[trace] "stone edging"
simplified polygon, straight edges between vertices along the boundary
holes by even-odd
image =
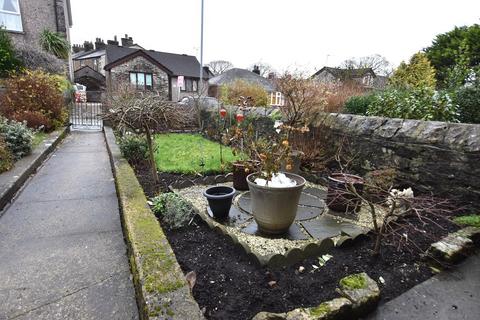
[[[196,320],[204,319],[203,314],[191,294],[188,284],[164,233],[161,228],[159,223],[147,204],[147,200],[133,170],[128,163],[122,156],[114,138],[113,130],[109,127],[104,127],[104,133],[114,175],[122,218],[122,224],[128,248],[128,254],[136,292],[138,306],[141,319],[189,319]]]
[[[324,302],[315,307],[307,308],[298,308],[286,313],[278,313],[260,312],[251,320],[326,320],[355,319],[364,316],[373,310],[377,305],[380,298],[380,290],[376,282],[369,277],[366,273],[359,273],[350,275],[341,279],[337,291],[341,297]]]
[[[433,264],[444,263],[451,264],[459,262],[468,256],[473,250],[474,246],[480,239],[480,228],[470,226],[449,234],[440,240],[432,244],[427,252],[426,257],[432,260]]]
[[[52,132],[42,143],[32,150],[32,153],[16,162],[14,168],[4,173],[0,174],[0,211],[8,204],[24,184],[30,176],[34,173],[47,157],[65,137],[70,132],[69,127],[65,127],[65,128]]]

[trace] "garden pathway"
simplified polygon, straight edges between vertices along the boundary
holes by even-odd
[[[103,134],[99,132],[72,132],[26,185],[14,201],[0,217],[0,319],[139,319],[120,220],[117,196]]]
[[[480,253],[469,258],[459,266],[448,272],[443,272],[432,278],[416,286],[398,297],[379,307],[376,312],[365,319],[370,320],[397,320],[408,319],[437,320],[480,320]]]

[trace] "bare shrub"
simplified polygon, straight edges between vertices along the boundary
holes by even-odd
[[[328,88],[330,93],[327,97],[325,106],[324,111],[327,112],[333,112],[338,113],[343,112],[346,101],[350,98],[354,96],[359,96],[365,94],[365,89],[355,83],[351,82],[346,83],[341,85],[332,85]]]
[[[152,134],[159,132],[165,132],[174,129],[178,129],[192,122],[192,112],[186,112],[180,109],[178,105],[169,101],[165,94],[158,92],[137,92],[128,87],[126,87],[114,93],[109,95],[107,99],[107,113],[102,117],[113,122],[117,129],[122,130],[128,129],[135,133],[144,134],[146,138],[149,150],[148,155],[154,180],[157,184],[159,181],[156,163],[154,154],[155,148]]]

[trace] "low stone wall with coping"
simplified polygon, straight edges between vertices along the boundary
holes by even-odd
[[[461,199],[468,202],[474,206],[480,206],[480,149],[480,125],[397,119],[378,117],[370,117],[347,114],[321,113],[312,123],[312,128],[320,128],[331,136],[329,142],[333,148],[340,143],[342,137],[346,137],[353,154],[357,157],[357,167],[358,171],[385,168],[397,169],[397,179],[402,184],[424,192],[431,192],[435,195]]]
[[[122,224],[127,244],[131,269],[136,290],[137,302],[141,319],[186,319],[199,320],[204,319],[203,315],[196,302],[192,296],[188,284],[164,233],[159,223],[147,204],[147,200],[133,170],[121,154],[111,128],[105,127],[105,136],[114,174],[122,217]]]

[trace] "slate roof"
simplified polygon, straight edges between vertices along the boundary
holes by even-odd
[[[368,74],[373,74],[371,75],[375,76],[374,70],[370,68],[350,69],[346,69],[327,67],[323,67],[323,68],[316,72],[313,76],[314,77],[325,71],[328,72],[338,79],[348,79],[361,78]]]
[[[184,54],[178,54],[141,49],[128,47],[124,47],[113,45],[107,45],[106,52],[107,59],[105,69],[108,70],[110,64],[113,64],[124,58],[128,58],[129,55],[133,55],[138,52],[146,55],[153,59],[154,61],[163,66],[170,71],[173,76],[199,77],[200,64],[195,56],[192,56]],[[210,73],[204,73],[204,78],[210,78]]]
[[[73,59],[77,60],[83,60],[87,59],[98,58],[105,55],[106,53],[106,51],[101,49],[102,50],[96,50],[88,52],[83,55],[77,56]]]
[[[221,74],[214,77],[209,80],[209,86],[217,86],[233,84],[235,81],[240,80],[262,86],[267,92],[272,92],[276,91],[274,84],[270,80],[259,75],[255,73],[245,69],[233,68],[226,71]]]

